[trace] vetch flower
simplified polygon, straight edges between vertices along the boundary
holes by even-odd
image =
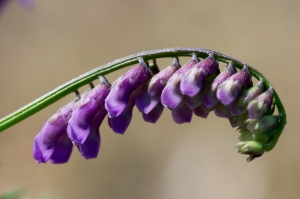
[[[207,107],[202,104],[193,110],[195,115],[199,117],[206,118],[208,118],[206,117],[210,114],[209,113],[211,110],[207,108]]]
[[[250,101],[252,100],[263,92],[263,85],[262,81],[259,81],[256,85],[246,90],[234,101],[228,105],[228,107],[232,116],[237,116],[247,112],[247,107]]]
[[[210,76],[214,74],[219,74],[219,70],[218,63],[214,58],[212,53],[210,53],[208,57],[196,64],[191,68],[186,71],[182,76],[180,84],[180,89],[181,93],[192,98],[193,97],[199,93],[204,85],[206,79]]]
[[[253,133],[262,133],[271,130],[275,128],[279,122],[281,115],[265,115],[267,116],[263,116],[257,119],[249,119],[245,121],[248,130]]]
[[[110,91],[110,86],[104,77],[100,76],[100,83],[94,88],[90,91],[75,104],[73,112],[71,117],[68,123],[68,127],[67,129],[68,135],[74,144],[83,144],[89,135],[91,131],[91,126],[93,125],[92,121],[97,112],[101,111],[104,113],[99,113],[106,115],[106,110],[101,108],[104,106],[104,101],[108,95]],[[98,129],[100,125],[102,121],[100,121]],[[95,122],[98,123],[98,121]]]
[[[272,106],[274,94],[273,88],[271,85],[270,88],[266,91],[258,96],[253,100],[250,102],[247,108],[248,109],[249,117],[252,119],[256,119],[269,112]]]
[[[231,117],[229,109],[221,103],[218,103],[214,108],[214,112],[216,116],[225,118],[229,118]]]
[[[180,66],[178,62],[178,58],[173,58],[173,63],[152,77],[149,83],[146,87],[137,98],[136,101],[136,105],[139,111],[145,114],[147,114],[151,112],[159,103],[160,105],[160,97],[162,92],[171,76],[180,68]],[[159,109],[161,108],[156,108]]]
[[[202,102],[204,106],[210,109],[211,108],[216,105],[219,101],[216,96],[216,90],[221,83],[237,72],[235,67],[233,66],[232,62],[230,62],[223,72],[219,74],[207,88],[205,88],[202,97]]]
[[[158,103],[151,111],[146,114],[147,113],[142,113],[142,114],[144,121],[151,123],[156,123],[157,121],[160,117],[164,109],[164,106],[160,103]]]
[[[182,103],[184,95],[181,93],[180,88],[180,84],[182,76],[182,75],[196,64],[199,62],[199,61],[196,55],[194,53],[193,56],[191,60],[174,73],[170,79],[168,80],[167,84],[163,90],[161,96],[161,101],[162,105],[171,109],[176,109]]]
[[[241,90],[246,87],[252,84],[251,78],[251,74],[249,73],[247,65],[245,65],[243,69],[236,73],[231,76],[219,85],[217,89],[216,94],[217,98],[221,101],[223,105],[227,105],[234,101],[238,96]]]
[[[173,109],[171,110],[173,119],[175,123],[180,124],[186,123],[190,123],[190,122],[192,118],[193,112],[194,111],[190,109],[186,104],[182,104],[181,106],[175,109]]]
[[[142,58],[140,58],[138,64],[116,80],[113,84],[111,90],[111,91],[105,100],[105,107],[108,112],[109,117],[111,118],[119,116],[125,109],[127,105],[129,98],[130,94],[135,90],[148,79],[149,76],[151,75],[148,68]]]
[[[77,97],[76,99],[60,109],[53,115],[49,118],[47,120],[43,126],[40,132],[34,139],[33,153],[33,157],[40,163],[46,163],[49,159],[53,163],[62,163],[67,162],[71,154],[72,149],[72,145],[71,141],[67,136],[67,129],[68,121],[71,116],[73,110],[73,106],[78,99]]]

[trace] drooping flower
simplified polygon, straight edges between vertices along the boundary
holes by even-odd
[[[213,108],[215,108],[214,111],[215,115],[219,117],[228,118],[230,118],[231,117],[229,109],[221,103],[219,103]]]
[[[243,69],[238,72],[234,74],[228,78],[218,86],[216,93],[217,98],[221,101],[223,105],[227,105],[234,101],[238,96],[241,90],[246,87],[251,85],[252,83],[251,79],[251,75],[248,69],[247,65],[245,65]]]
[[[265,115],[267,116],[263,116],[257,119],[249,119],[245,121],[248,130],[253,133],[262,133],[273,129],[276,127],[280,120],[281,115]]]
[[[144,121],[151,123],[156,123],[157,121],[160,117],[164,109],[164,106],[160,103],[158,103],[151,111],[146,114],[147,113],[142,113],[142,114]]]
[[[200,92],[205,83],[205,80],[210,76],[214,74],[219,74],[219,70],[218,63],[214,58],[212,53],[210,53],[208,57],[196,64],[191,68],[185,72],[182,76],[180,84],[180,89],[181,93],[192,98]]]
[[[259,81],[256,85],[246,90],[234,101],[228,105],[228,107],[232,116],[237,116],[247,112],[247,107],[250,101],[252,100],[263,92],[263,82],[261,81]]]
[[[151,75],[147,66],[141,57],[138,64],[116,80],[113,84],[111,90],[111,91],[105,100],[105,107],[108,112],[109,117],[111,118],[119,116],[125,109],[127,105],[129,98],[130,94],[135,90],[148,79],[149,76]]]
[[[136,101],[136,105],[139,111],[145,114],[147,114],[151,112],[159,103],[160,105],[160,97],[162,92],[171,76],[178,70],[180,66],[177,58],[173,58],[173,63],[152,77],[149,83],[146,87],[137,98]]]
[[[199,117],[206,118],[208,118],[206,117],[210,114],[209,113],[211,110],[207,108],[207,107],[202,104],[193,110],[195,115]]]
[[[67,136],[67,129],[68,121],[71,116],[75,102],[78,101],[78,97],[76,99],[60,109],[53,115],[49,118],[47,120],[43,126],[40,132],[34,139],[33,153],[33,157],[40,163],[45,163],[49,160],[54,163],[62,163],[67,162],[71,154],[72,148],[72,144],[70,140]]]
[[[73,112],[71,117],[68,123],[68,127],[67,129],[68,135],[75,145],[83,144],[89,135],[91,131],[92,122],[94,117],[99,111],[103,112],[102,114],[106,115],[106,110],[101,108],[104,106],[104,101],[108,95],[110,91],[110,86],[104,77],[100,77],[100,83],[94,88],[90,91],[75,104]],[[98,124],[100,125],[102,121]]]
[[[192,118],[193,112],[194,111],[190,109],[186,104],[182,104],[181,106],[175,109],[173,109],[171,110],[173,119],[175,123],[180,124],[186,123],[190,123]]]
[[[194,53],[193,56],[191,60],[174,73],[170,79],[168,80],[167,84],[164,88],[161,95],[161,101],[162,105],[171,109],[175,109],[181,105],[184,96],[181,92],[180,89],[180,85],[181,79],[184,73],[190,69],[196,64],[199,62],[199,61],[196,55]]]
[[[274,94],[274,91],[272,86],[270,86],[270,88],[266,91],[258,96],[253,100],[249,103],[247,109],[248,109],[249,117],[252,119],[257,119],[263,115],[264,115],[269,112],[272,106]]]
[[[110,86],[106,79],[101,76],[100,79],[100,83],[94,88],[82,97],[74,106],[72,115],[68,123],[67,132],[69,137],[75,145],[77,145],[81,155],[87,159],[92,158],[96,158],[98,154],[100,145],[100,135],[99,128],[101,124],[107,113],[106,109],[104,107],[104,101],[110,91]]]
[[[211,108],[216,105],[219,101],[216,96],[216,90],[221,83],[237,72],[235,67],[233,66],[232,62],[230,62],[223,72],[216,77],[210,85],[206,88],[204,90],[202,97],[202,102],[204,106],[210,109]]]

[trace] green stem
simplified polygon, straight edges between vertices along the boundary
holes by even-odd
[[[62,98],[67,95],[75,91],[82,86],[83,86],[98,78],[99,75],[105,75],[122,68],[138,63],[138,58],[141,57],[146,61],[159,58],[174,57],[187,56],[191,56],[194,52],[198,57],[203,58],[207,57],[209,53],[213,53],[214,57],[219,61],[227,63],[232,61],[234,66],[241,69],[246,63],[234,58],[215,51],[205,49],[197,48],[170,48],[166,49],[147,51],[131,55],[127,57],[116,60],[103,66],[99,67],[80,76],[71,80],[32,102],[0,120],[0,132],[14,125],[46,107]],[[283,106],[276,92],[275,94],[276,105],[280,114],[283,116],[278,127],[279,131],[275,136],[276,138],[268,145],[267,150],[271,150],[275,145],[286,123],[286,114]],[[269,87],[271,84],[260,72],[248,65],[249,70],[252,75],[257,79],[261,79],[266,87]]]

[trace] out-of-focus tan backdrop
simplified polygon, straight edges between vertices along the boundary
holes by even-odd
[[[4,116],[71,79],[96,67],[128,55],[141,51],[171,47],[198,47],[212,49],[240,59],[263,72],[273,84],[285,105],[288,116],[288,123],[275,149],[249,164],[245,156],[237,155],[234,147],[237,141],[235,130],[231,128],[227,120],[218,118],[212,114],[206,120],[194,117],[191,124],[177,125],[173,122],[169,111],[165,110],[160,120],[154,125],[143,122],[140,113],[135,110],[132,122],[124,136],[113,134],[105,121],[101,127],[102,144],[98,159],[85,161],[75,148],[68,164],[60,165],[37,165],[31,155],[31,151],[34,137],[39,131],[45,119],[70,100],[74,96],[69,96],[50,106],[31,117],[0,134],[0,193],[19,187],[24,188],[32,199],[47,195],[51,198],[78,199],[87,198],[105,198],[142,199],[162,198],[167,199],[196,198],[265,199],[300,198],[300,184],[299,81],[299,66],[298,61],[300,49],[300,1],[296,0],[249,1],[155,0],[150,1],[116,0],[92,0],[88,1],[76,0],[59,0],[43,1],[36,0],[35,8],[31,10],[23,9],[16,1],[11,1],[2,14],[0,20],[0,117]],[[124,70],[108,76],[111,81],[119,76]],[[160,65],[163,69],[168,63],[167,61]]]

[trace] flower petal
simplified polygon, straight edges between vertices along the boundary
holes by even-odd
[[[69,159],[72,151],[73,146],[71,141],[68,137],[66,133],[62,135],[61,135],[57,141],[55,145],[54,150],[49,160],[51,161],[49,162],[56,164],[60,164],[68,162]]]
[[[150,112],[146,114],[147,113],[143,113],[143,117],[144,121],[151,123],[156,123],[157,121],[160,117],[163,111],[164,107],[161,103],[158,103]]]
[[[190,123],[192,118],[193,111],[187,106],[184,104],[178,108],[170,111],[172,111],[172,116],[175,123],[179,124],[186,123]]]

